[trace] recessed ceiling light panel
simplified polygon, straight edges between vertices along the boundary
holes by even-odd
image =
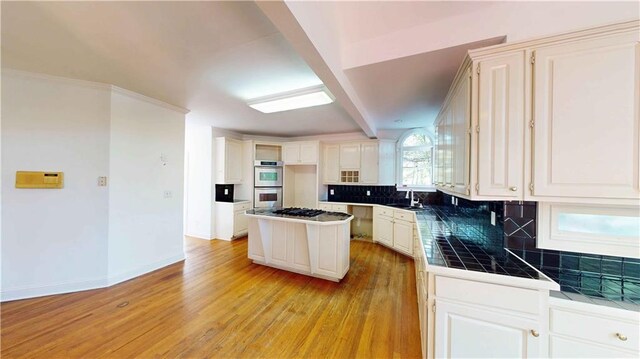
[[[270,113],[286,111],[296,109],[317,106],[332,103],[335,99],[323,84],[322,85],[270,96],[254,99],[247,102],[249,106],[263,113]]]

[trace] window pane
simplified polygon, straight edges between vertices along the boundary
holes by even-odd
[[[403,148],[405,146],[431,146],[432,144],[430,139],[426,134],[420,133],[414,133],[406,138],[402,144]]]
[[[582,233],[604,235],[608,235],[626,237],[636,237],[640,236],[640,217],[634,217],[602,215],[571,213],[559,213],[558,218],[558,229],[561,231]]]
[[[432,183],[431,173],[432,171],[432,150],[402,150],[402,179],[404,185],[428,185]]]

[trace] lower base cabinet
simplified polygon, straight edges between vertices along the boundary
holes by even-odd
[[[373,238],[374,242],[382,244],[404,254],[412,256],[414,247],[415,233],[414,229],[415,225],[414,213],[407,211],[392,210],[387,208],[381,208],[375,207],[373,213],[374,218],[373,231]]]
[[[550,331],[549,358],[640,358],[640,313],[599,305],[571,301],[563,299],[551,298],[549,315],[550,321]]]
[[[244,212],[252,207],[249,201],[242,201],[240,202],[215,202],[214,211],[216,230],[216,239],[231,240],[244,236],[248,233],[248,221],[245,215]]]
[[[546,356],[548,343],[547,317],[544,310],[548,296],[548,290],[529,289],[436,275],[434,292],[435,298],[435,322],[434,355],[438,358],[468,358],[472,357],[495,358],[524,358]]]

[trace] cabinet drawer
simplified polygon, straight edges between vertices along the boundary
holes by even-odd
[[[335,212],[338,212],[347,213],[347,208],[349,207],[345,204],[334,204],[331,206],[331,210]]]
[[[394,211],[394,218],[410,222],[414,222],[414,216],[413,212],[399,211],[395,210],[397,211]]]
[[[332,205],[327,203],[320,203],[318,207],[321,210],[328,211],[332,211]]]
[[[243,211],[243,212],[251,208],[250,202],[246,202],[242,203],[239,203],[234,205],[234,211]]]
[[[531,314],[540,314],[540,295],[538,291],[534,290],[520,288],[453,278],[449,277],[437,276],[435,280],[436,297],[450,299],[507,310],[511,310]]]
[[[380,206],[376,206],[375,208],[374,206],[374,215],[380,215],[388,217],[393,217],[393,209],[391,209],[387,207]]]
[[[560,334],[586,340],[593,343],[598,343],[613,346],[618,348],[637,351],[640,344],[639,336],[640,328],[637,323],[630,321],[623,321],[616,318],[611,318],[584,312],[576,312],[552,307],[550,310],[550,330],[552,334]],[[620,339],[617,334],[627,337],[625,341]]]

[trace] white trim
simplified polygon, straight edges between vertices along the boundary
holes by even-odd
[[[173,105],[145,95],[132,91],[113,85],[108,85],[111,87],[112,91],[135,99],[139,100],[177,112],[182,114],[186,114],[190,112],[190,110],[177,106]]]
[[[89,88],[97,89],[119,93],[127,96],[181,113],[186,114],[190,112],[190,110],[179,107],[142,94],[113,85],[104,83],[77,79],[70,78],[46,74],[26,71],[8,68],[1,69],[1,76],[20,76],[51,81]]]
[[[185,256],[183,252],[181,254],[168,257],[158,261],[152,263],[139,266],[131,270],[117,274],[113,276],[109,276],[107,280],[108,287],[142,275],[162,268],[181,261],[185,260]]]
[[[4,288],[0,293],[0,301],[3,302],[45,296],[76,292],[109,287],[122,282],[165,267],[185,259],[184,253],[169,257],[153,263],[140,266],[129,271],[114,276],[68,282],[63,282],[39,286],[29,286],[13,288],[8,290]]]
[[[198,239],[208,240],[212,240],[216,238],[212,238],[210,235],[201,233],[192,233],[187,231],[184,235],[190,237]]]
[[[107,286],[107,282],[106,278],[99,278],[69,282],[63,282],[39,286],[29,286],[10,289],[3,289],[0,293],[0,301],[4,302],[23,299],[67,293],[103,288]]]

